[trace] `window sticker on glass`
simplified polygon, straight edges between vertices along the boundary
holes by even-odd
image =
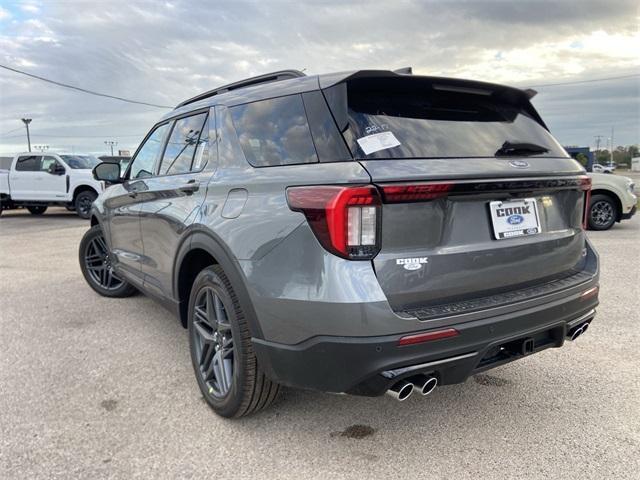
[[[401,144],[392,132],[386,131],[385,132],[369,135],[357,139],[357,143],[366,155],[382,150],[400,146]]]

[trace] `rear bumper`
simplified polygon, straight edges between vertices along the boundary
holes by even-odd
[[[524,310],[463,323],[452,323],[447,326],[459,331],[457,336],[415,345],[397,347],[398,341],[404,334],[369,337],[344,337],[318,336],[296,345],[285,345],[253,338],[253,345],[262,367],[272,379],[285,385],[314,390],[372,396],[381,395],[397,381],[421,373],[437,376],[440,384],[451,384],[463,382],[471,375],[549,348],[562,346],[569,331],[577,325],[592,321],[598,303],[597,296],[581,297],[582,293],[597,285],[597,277],[584,286],[580,293]],[[525,340],[529,341],[526,351],[518,349]]]

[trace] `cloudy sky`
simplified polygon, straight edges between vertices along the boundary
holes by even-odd
[[[22,1],[0,0],[0,64],[62,82],[104,93],[162,105],[173,105],[201,91],[252,75],[288,68],[304,69],[307,74],[367,68],[392,69],[412,65],[414,73],[477,79],[524,87],[538,86],[534,103],[560,142],[566,145],[594,145],[594,135],[609,137],[614,126],[616,146],[640,142],[640,14],[637,1],[614,0],[602,1],[377,1],[210,1]],[[116,140],[119,148],[134,149],[144,134],[167,109],[129,104],[79,93],[0,69],[0,155],[26,149],[24,130],[19,118],[31,117],[32,144],[49,145],[51,150],[105,153],[104,140]],[[555,83],[588,81],[611,77],[627,77],[615,80],[556,86],[541,86]]]

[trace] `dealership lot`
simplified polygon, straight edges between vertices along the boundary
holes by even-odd
[[[601,304],[597,318],[585,336],[561,349],[553,349],[469,379],[465,384],[439,388],[426,399],[414,396],[401,404],[387,397],[365,398],[286,390],[270,410],[233,422],[216,416],[201,399],[192,371],[185,331],[168,311],[141,295],[121,300],[98,297],[85,283],[78,266],[77,245],[89,224],[63,209],[51,209],[40,218],[21,211],[4,212],[0,220],[0,478],[113,477],[124,478],[160,476],[240,478],[546,478],[636,478],[640,465],[640,332],[640,215],[605,232],[589,233],[601,257]]]

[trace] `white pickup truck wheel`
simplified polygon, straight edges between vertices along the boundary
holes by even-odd
[[[75,202],[75,208],[76,212],[81,218],[86,219],[90,218],[91,212],[91,208],[93,203],[97,197],[96,193],[92,191],[86,190],[77,195]]]

